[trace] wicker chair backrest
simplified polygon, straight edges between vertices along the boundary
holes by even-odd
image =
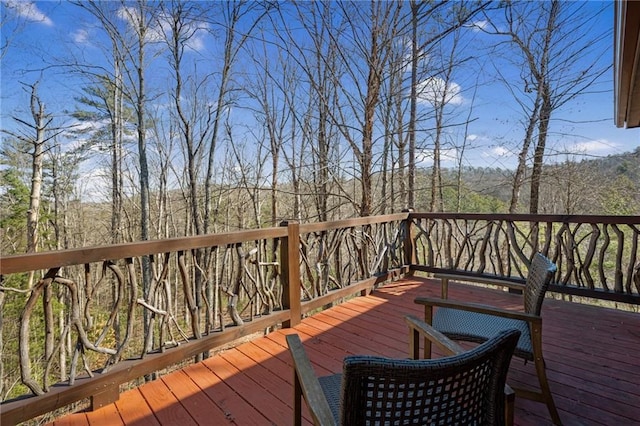
[[[556,265],[540,253],[536,253],[531,263],[527,277],[524,293],[524,308],[526,313],[534,314],[539,316],[544,298],[549,285],[557,269]]]
[[[393,359],[369,356],[350,356],[345,358],[342,378],[341,425],[382,424],[414,424],[418,425],[435,424],[441,425],[458,424],[493,425],[504,424],[504,387],[511,357],[520,334],[518,330],[506,330],[474,349],[455,356],[428,360],[415,360]]]

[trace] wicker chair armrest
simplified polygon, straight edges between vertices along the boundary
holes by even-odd
[[[427,339],[437,346],[443,351],[445,355],[456,355],[464,352],[465,350],[459,344],[433,328],[425,322],[412,315],[405,316],[405,321],[411,332],[416,331],[421,336]]]
[[[295,373],[294,379],[299,382],[300,388],[314,421],[315,425],[335,425],[335,421],[328,403],[299,337],[296,333],[285,336],[293,362]]]
[[[508,318],[526,321],[532,324],[537,323],[541,323],[541,317],[533,314],[529,314],[524,312],[498,308],[493,306],[456,300],[424,297],[417,297],[413,302],[426,306],[434,306],[469,311]]]

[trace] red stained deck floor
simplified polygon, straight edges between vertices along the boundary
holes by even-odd
[[[200,363],[192,365],[122,394],[119,401],[97,411],[68,415],[54,422],[54,426],[71,425],[241,425],[292,425],[292,372],[284,335],[299,333],[318,375],[340,371],[342,358],[348,354],[375,354],[391,357],[407,357],[408,335],[403,319],[407,313],[422,317],[422,308],[412,302],[417,295],[438,295],[439,287],[436,282],[423,279],[405,279],[380,288],[367,297],[359,297],[306,319],[294,329],[281,330],[225,351]],[[547,299],[543,306],[543,338],[548,377],[564,425],[640,425],[640,315]],[[521,306],[520,297],[503,292],[453,284],[450,288],[450,297],[499,305],[505,307]],[[515,425],[550,425],[546,405],[516,398]],[[509,381],[537,384],[533,364],[513,358]]]

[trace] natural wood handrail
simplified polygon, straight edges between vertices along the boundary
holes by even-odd
[[[415,236],[412,241],[415,260],[411,265],[412,270],[435,274],[439,273],[522,280],[526,277],[527,266],[535,253],[540,251],[559,266],[550,288],[551,292],[640,305],[640,216],[560,215],[440,213],[411,213],[410,218]]]
[[[601,215],[572,215],[550,214],[519,214],[497,213],[490,214],[480,213],[423,213],[418,212],[410,214],[410,218],[415,219],[434,219],[432,220],[445,219],[477,220],[496,221],[514,221],[545,223],[547,222],[564,223],[603,224],[629,224],[640,225],[640,216],[636,215],[619,216]]]
[[[85,264],[95,262],[143,256],[152,254],[190,250],[204,247],[221,246],[249,241],[279,238],[286,236],[286,229],[276,227],[256,230],[239,231],[217,234],[211,234],[199,236],[185,237],[101,246],[7,256],[3,256],[0,262],[0,275],[44,269],[49,269],[55,267]]]

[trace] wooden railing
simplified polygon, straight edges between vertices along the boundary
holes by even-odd
[[[296,325],[303,316],[343,298],[369,291],[377,284],[406,273],[447,271],[525,278],[528,261],[537,250],[547,255],[559,265],[553,291],[624,302],[640,305],[640,282],[638,248],[640,217],[625,217],[434,214],[406,213],[313,224],[284,223],[281,227],[211,235],[6,257],[0,261],[3,340],[2,356],[4,383],[18,382],[24,397],[2,402],[2,425],[20,422],[89,397],[93,409],[118,399],[120,385],[191,358],[202,359],[210,350],[252,333],[264,332],[272,327]],[[15,396],[6,384],[2,394]]]
[[[443,214],[412,214],[412,269],[427,272],[457,272],[519,278],[524,280],[530,260],[536,252],[542,252],[559,267],[550,290],[554,292],[640,305],[640,264],[639,260],[640,216],[539,215],[473,214]]]
[[[0,263],[3,330],[2,359],[5,383],[17,383],[28,398],[2,402],[2,424],[14,424],[54,410],[81,399],[89,398],[93,410],[118,399],[120,384],[148,375],[189,358],[202,359],[209,351],[244,336],[278,326],[296,325],[305,313],[356,293],[367,291],[403,265],[404,227],[407,213],[314,224],[287,223],[280,227],[222,234],[4,257]],[[30,285],[30,273],[35,277]]]

